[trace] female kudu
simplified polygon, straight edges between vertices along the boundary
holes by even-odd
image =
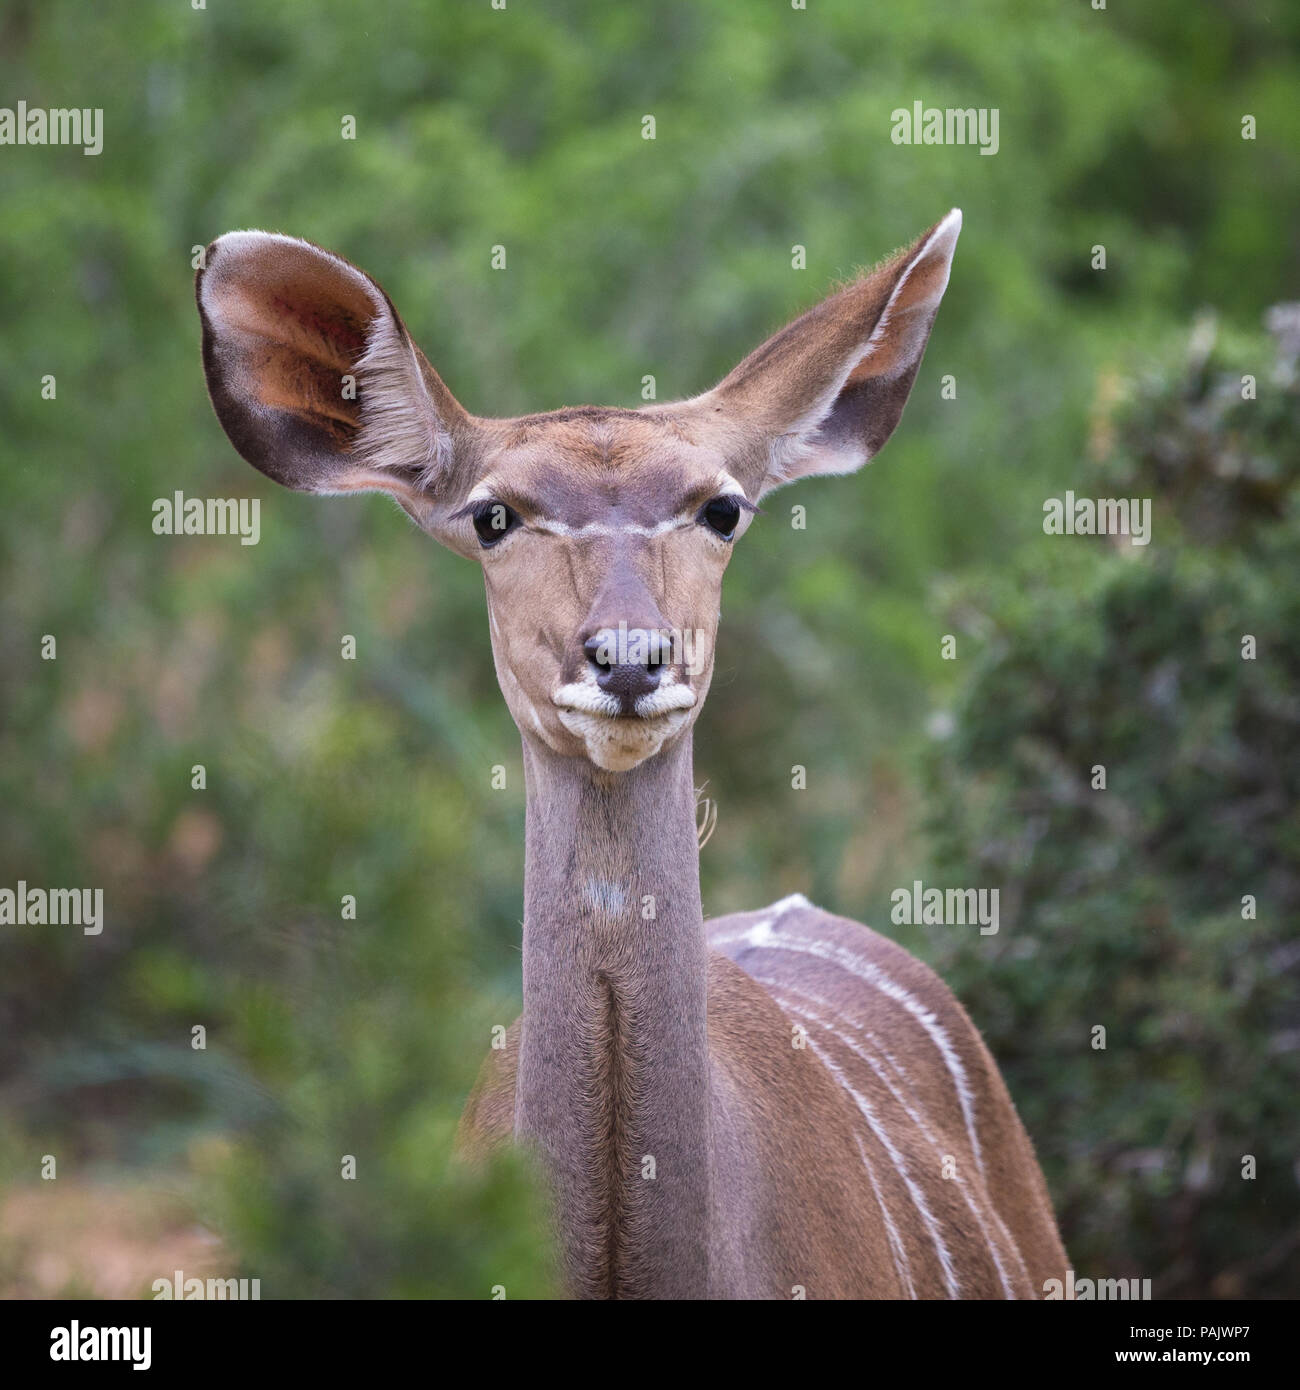
[[[207,384],[219,419],[241,455],[277,482],[311,492],[387,491],[429,535],[483,565],[496,673],[522,738],[527,791],[522,1017],[486,1064],[461,1126],[469,1152],[512,1138],[539,1150],[550,1173],[566,1276],[574,1294],[601,1297],[1036,1297],[1066,1259],[1032,1148],[981,1036],[937,976],[891,941],[794,896],[758,912],[704,922],[699,886],[691,730],[709,687],[722,574],[762,495],[808,475],[854,472],[881,449],[900,419],[944,291],[962,219],[954,210],[913,244],[777,333],[711,390],[688,401],[633,410],[584,407],[506,420],[469,415],[420,353],[381,287],[342,258],[293,237],[236,231],[211,244],[197,286]]]

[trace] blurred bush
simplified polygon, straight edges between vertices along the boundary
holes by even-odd
[[[1187,353],[1139,375],[1128,398],[1098,418],[1096,464],[1081,491],[1092,497],[1154,497],[1151,546],[1052,536],[1038,559],[989,590],[964,616],[978,649],[956,704],[955,728],[931,763],[936,862],[953,882],[1002,887],[1000,934],[950,949],[942,968],[983,1028],[1046,1164],[1076,1267],[1110,1276],[1152,1277],[1157,1298],[1193,1295],[1294,1297],[1300,1294],[1300,1157],[1297,1153],[1297,1099],[1300,1095],[1300,486],[1297,305],[1273,310],[1273,341],[1217,345],[1212,321],[1199,324]],[[1094,789],[1093,769],[1105,767],[1105,789]],[[1105,1028],[1105,1050],[1092,1046],[1095,1027]]]

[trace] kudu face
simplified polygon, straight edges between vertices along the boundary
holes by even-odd
[[[914,380],[946,280],[961,221],[955,210],[912,245],[780,331],[704,396],[636,411],[585,407],[505,420],[473,417],[460,406],[413,342],[380,286],[341,258],[303,241],[261,232],[231,232],[209,246],[197,283],[205,369],[214,408],[236,448],[254,466],[288,487],[315,492],[387,491],[429,535],[483,566],[495,663],[502,690],[522,736],[611,772],[626,772],[684,733],[698,716],[711,676],[723,571],[763,494],[806,475],[852,472],[876,454],[896,425]]]
[[[694,721],[709,685],[723,573],[733,544],[748,523],[752,506],[718,450],[698,443],[666,418],[637,412],[583,408],[484,428],[488,441],[464,503],[445,524],[461,528],[457,548],[476,554],[484,571],[495,663],[503,693],[519,729],[559,752],[587,757],[602,769],[622,772],[651,756]]]

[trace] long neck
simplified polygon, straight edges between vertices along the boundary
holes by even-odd
[[[539,1146],[550,1168],[568,1277],[574,1292],[585,1296],[700,1297],[707,1293],[710,1189],[705,945],[700,897],[690,734],[631,772],[603,775],[580,760],[558,758],[525,739],[527,798],[523,979],[524,1009],[516,1109],[516,1133]]]

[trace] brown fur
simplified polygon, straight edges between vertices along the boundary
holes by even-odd
[[[700,901],[691,728],[709,688],[723,572],[763,493],[806,475],[853,471],[874,456],[900,420],[946,283],[961,217],[953,212],[910,246],[793,322],[701,397],[635,411],[585,406],[511,420],[483,420],[465,412],[414,344],[384,291],[343,259],[310,244],[260,233],[234,233],[213,243],[197,286],[208,390],[230,439],[249,462],[289,487],[318,492],[385,490],[435,539],[483,565],[497,674],[522,737],[527,790],[522,1017],[486,1062],[461,1124],[461,1148],[470,1158],[506,1141],[526,1145],[541,1157],[555,1198],[557,1235],[570,1291],[584,1297],[1035,1297],[1066,1262],[1032,1149],[979,1034],[940,980],[889,940],[798,901],[704,925]],[[643,633],[695,633],[700,660],[599,658],[590,648],[619,625]],[[474,529],[478,508],[511,508],[513,525],[486,545]],[[701,509],[731,499],[740,519],[728,537]]]
[[[788,1298],[801,1286],[808,1298],[904,1298],[881,1225],[861,1203],[862,1163],[853,1135],[871,1141],[858,1111],[810,1050],[791,1047],[797,1016],[786,1014],[731,956],[750,957],[756,970],[775,975],[794,990],[813,987],[857,1017],[856,1035],[871,1029],[909,1059],[906,1101],[930,1121],[931,1135],[923,1134],[892,1091],[852,1052],[813,1029],[881,1115],[951,1244],[958,1286],[966,1296],[999,1297],[1003,1289],[981,1220],[993,1230],[1014,1297],[1040,1298],[1046,1279],[1064,1277],[1066,1259],[1034,1153],[991,1056],[959,1003],[933,973],[886,937],[807,906],[787,913],[783,927],[822,941],[846,941],[909,988],[942,1021],[970,1072],[987,1177],[978,1172],[948,1073],[925,1055],[929,1042],[910,1016],[886,998],[806,956],[758,962],[763,953],[732,945],[726,955],[711,951],[708,962],[708,1019],[714,1103],[720,1113],[742,1104],[750,1117],[745,1136],[758,1150],[749,1157],[764,1179],[765,1198],[755,1201],[743,1181],[718,1194],[717,1224],[734,1234],[732,1256],[742,1267],[729,1296]],[[457,1150],[470,1159],[513,1141],[520,1020],[508,1030],[503,1050],[490,1052],[462,1117]],[[944,1298],[948,1291],[935,1251],[918,1225],[899,1219],[918,1297]],[[706,924],[709,941],[722,940],[764,918],[757,912],[718,918]],[[876,1170],[899,1214],[913,1207],[907,1188],[884,1163]],[[954,1156],[961,1181],[943,1176],[942,1158]]]

